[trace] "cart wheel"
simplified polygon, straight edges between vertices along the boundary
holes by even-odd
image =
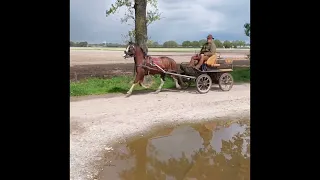
[[[229,73],[224,73],[220,76],[219,81],[219,88],[223,91],[227,91],[231,90],[232,86],[233,88],[234,81],[232,75]]]
[[[212,80],[210,76],[206,74],[201,74],[201,75],[197,77],[196,82],[197,91],[201,94],[207,93],[210,89],[212,85]]]

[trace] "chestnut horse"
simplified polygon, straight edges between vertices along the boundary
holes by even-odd
[[[146,56],[141,47],[134,43],[130,42],[129,43],[125,51],[123,56],[125,59],[131,57],[135,58],[134,59],[135,65],[135,70],[136,74],[135,79],[131,87],[127,93],[127,96],[131,95],[132,92],[134,87],[139,83],[139,85],[145,88],[148,88],[143,84],[144,76],[147,75],[153,75],[160,74],[161,79],[160,77],[161,82],[159,87],[158,88],[154,93],[158,93],[160,92],[165,81],[165,75],[166,75],[160,68],[168,72],[175,73],[177,73],[178,70],[176,62],[171,58],[167,57],[165,57],[151,58],[150,56]],[[175,82],[176,87],[177,89],[181,89],[180,83],[182,82],[181,77],[173,75],[171,75],[171,76]]]

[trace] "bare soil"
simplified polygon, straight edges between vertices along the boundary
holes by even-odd
[[[117,51],[79,50],[71,50],[70,53],[70,80],[79,80],[90,77],[98,77],[102,78],[111,77],[118,75],[129,75],[133,74],[133,69],[134,67],[132,58],[125,60],[122,57],[122,53]],[[194,53],[186,53],[164,52],[153,52],[149,53],[154,56],[167,56],[173,58],[177,62],[178,66],[182,62],[189,62],[190,58]],[[242,55],[240,52],[234,53],[222,53],[220,57],[229,57],[238,59],[234,61],[234,66],[250,66],[250,61],[245,59],[246,55],[245,51]]]
[[[132,59],[128,59],[126,60],[122,57],[123,53],[122,51],[116,51],[94,50],[70,50],[70,66],[79,65],[101,64],[109,64],[128,63],[132,63],[133,61]],[[154,56],[167,56],[174,59],[179,65],[182,62],[188,62],[193,54],[195,53],[181,52],[150,52],[149,55]],[[230,57],[242,60],[246,59],[247,55],[250,51],[237,51],[231,52],[227,51],[229,52],[221,52],[220,55],[222,58],[226,58]]]

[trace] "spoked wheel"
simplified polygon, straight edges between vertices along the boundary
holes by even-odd
[[[231,90],[232,86],[233,88],[234,81],[232,75],[229,73],[224,73],[220,76],[219,81],[219,88],[223,91],[227,91]]]
[[[206,74],[201,74],[201,75],[197,77],[196,82],[197,91],[202,94],[207,93],[210,89],[212,85],[212,80],[210,76]]]

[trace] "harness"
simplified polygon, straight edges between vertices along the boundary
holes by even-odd
[[[149,76],[150,71],[152,70],[160,72],[166,71],[164,70],[158,65],[153,61],[151,56],[149,56],[142,50],[144,57],[143,55],[143,60],[141,64],[136,64],[136,67],[141,67],[145,69],[147,69],[147,73]],[[156,68],[153,68],[154,67]]]
[[[160,72],[158,65],[154,63],[151,57],[152,56],[145,56],[143,59],[142,64],[137,64],[136,67],[140,67],[148,69],[147,71],[149,76],[150,70],[158,71]],[[151,67],[148,66],[148,65],[153,66]],[[155,68],[151,68],[153,67],[157,67]]]

